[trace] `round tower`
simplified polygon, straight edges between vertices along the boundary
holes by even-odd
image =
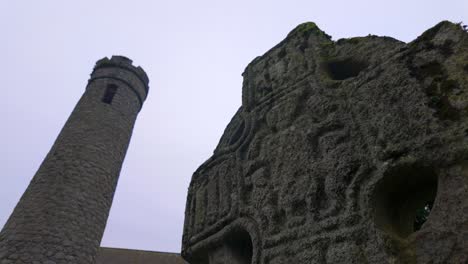
[[[134,67],[130,59],[120,56],[114,56],[110,59],[106,58],[97,61],[85,91],[59,135],[50,151],[39,168],[0,234],[0,263],[89,263],[93,263],[100,245],[122,165],[130,140],[135,121],[148,93],[148,77],[141,67]]]

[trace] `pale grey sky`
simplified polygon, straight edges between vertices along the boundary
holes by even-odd
[[[404,0],[282,1],[269,0],[205,1],[82,0],[78,1],[56,0],[27,1],[19,0],[0,0],[0,46],[3,62],[0,66],[0,81],[3,93],[3,102],[0,106],[2,121],[0,132],[0,168],[2,172],[0,188],[0,228],[4,224],[84,90],[95,61],[105,56],[125,55],[144,68],[150,79],[150,94],[139,116],[123,168],[102,245],[107,246],[150,250],[180,252],[186,193],[192,172],[211,155],[225,127],[241,103],[241,74],[248,63],[278,43],[299,23],[313,21],[335,39],[372,34],[391,36],[407,42],[442,20],[468,23],[468,0]]]

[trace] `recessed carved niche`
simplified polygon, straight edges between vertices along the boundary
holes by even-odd
[[[356,77],[363,70],[368,66],[367,63],[351,58],[347,58],[343,59],[338,59],[329,61],[324,64],[324,69],[330,78],[334,80],[344,80],[349,78]]]
[[[253,250],[252,242],[250,236],[246,231],[242,230],[238,230],[232,233],[225,237],[223,243],[218,247],[209,252],[209,264],[251,264],[252,260]]]
[[[433,168],[415,165],[406,165],[389,169],[381,180],[377,185],[372,196],[374,217],[376,226],[390,235],[400,238],[404,238],[424,227],[424,223],[430,218],[430,213],[437,194],[438,179],[436,171]]]
[[[253,257],[253,245],[251,236],[247,231],[239,227],[235,227],[227,233],[219,240],[216,243],[202,251],[198,251],[190,263],[199,264],[251,264]]]

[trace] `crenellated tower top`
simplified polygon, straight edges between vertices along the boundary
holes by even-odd
[[[105,78],[109,78],[124,83],[134,90],[137,94],[142,104],[147,96],[149,89],[149,79],[147,75],[143,69],[139,66],[134,66],[132,60],[126,57],[122,56],[112,56],[111,59],[106,57],[97,61],[91,74],[91,78],[89,79],[89,83],[99,79]]]

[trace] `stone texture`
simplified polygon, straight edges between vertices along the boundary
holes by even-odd
[[[133,66],[131,60],[120,56],[115,56],[110,59],[105,58],[97,62],[85,91],[59,135],[50,151],[41,165],[0,234],[0,263],[47,263],[51,264],[74,263],[94,263],[106,223],[121,168],[131,136],[134,123],[148,92],[148,79],[142,68]]]
[[[442,22],[407,44],[389,37],[367,36],[333,41],[313,23],[300,24],[278,45],[248,65],[244,73],[242,105],[227,127],[213,155],[193,175],[187,198],[182,254],[191,264],[238,263],[284,264],[290,263],[468,263],[468,33],[459,25],[448,22]],[[420,229],[415,227],[416,211],[430,203],[432,207],[429,217]],[[225,258],[244,253],[244,258]]]

